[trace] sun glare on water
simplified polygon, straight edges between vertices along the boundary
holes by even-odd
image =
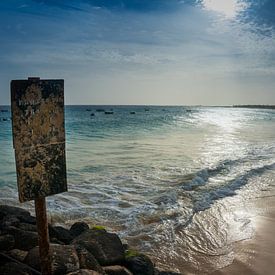
[[[239,0],[203,0],[202,2],[204,7],[208,10],[217,12],[223,15],[227,18],[234,18],[237,14],[239,12],[245,8],[246,6],[244,2]]]

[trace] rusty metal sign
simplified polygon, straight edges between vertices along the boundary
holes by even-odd
[[[19,198],[20,202],[32,200],[67,191],[66,165],[65,156],[65,140],[64,117],[64,80],[41,80],[38,78],[30,78],[27,80],[15,80],[11,81],[11,96],[12,118],[13,142],[15,153]]]

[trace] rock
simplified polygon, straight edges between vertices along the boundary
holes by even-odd
[[[38,245],[38,234],[35,232],[26,231],[19,229],[15,227],[9,227],[7,230],[8,233],[14,236],[15,241],[15,245],[14,247],[21,250],[29,250],[34,247]]]
[[[81,246],[87,249],[97,260],[100,264],[104,266],[108,265],[112,265],[121,263],[124,259],[124,252],[122,244],[120,238],[115,234],[106,232],[105,230],[89,229],[74,239],[73,244]]]
[[[65,244],[69,244],[73,239],[72,234],[71,236],[70,231],[60,226],[49,226],[49,234],[51,238],[55,238],[60,241],[64,243]]]
[[[13,249],[15,244],[15,240],[13,236],[14,235],[7,234],[5,235],[0,236],[0,251],[7,251]]]
[[[155,271],[155,275],[183,275],[180,273],[168,271],[163,271],[156,269]]]
[[[95,258],[89,251],[84,248],[80,246],[77,246],[76,249],[79,260],[79,264],[81,269],[87,269],[96,271],[100,273],[100,274],[104,274],[104,270],[103,269],[99,264]]]
[[[24,261],[28,253],[29,252],[17,249],[13,249],[9,251],[8,254],[8,255],[17,260],[21,262],[25,262]]]
[[[95,271],[86,269],[81,269],[75,272],[67,273],[67,275],[101,275],[101,274]]]
[[[52,251],[53,266],[54,266],[53,270],[53,274],[62,274],[75,271],[79,269],[79,261],[77,253],[74,247],[73,246],[65,245],[51,245]]]
[[[0,205],[0,219],[1,219],[5,216],[17,216],[15,217],[24,216],[30,216],[30,213],[28,211],[21,208],[12,206],[4,205]]]
[[[71,272],[77,271],[79,268],[79,262],[78,258],[77,253],[74,247],[69,245],[65,245],[51,244],[50,247],[50,252],[52,256],[52,271],[53,275],[62,275]],[[39,249],[37,246],[29,251],[27,256],[25,259],[25,263],[35,269],[40,270],[40,266]]]
[[[123,247],[124,251],[129,250],[129,245],[125,243],[124,242]]]
[[[33,268],[37,270],[41,270],[40,265],[40,260],[39,247],[37,246],[30,250],[25,258],[24,263],[25,263]]]
[[[20,224],[20,220],[15,216],[7,216],[3,217],[0,223],[0,228],[5,231],[5,229],[11,226],[15,226],[16,227]]]
[[[20,223],[18,226],[19,229],[26,231],[37,232],[37,228],[36,225],[31,224],[27,223]]]
[[[85,231],[89,229],[88,223],[87,225],[85,222],[77,222],[75,223],[71,226],[71,227],[69,231],[70,231],[70,233],[74,238],[78,236],[84,232]]]
[[[16,217],[20,221],[26,223],[32,224],[36,224],[36,220],[35,217],[31,216],[30,212],[27,211],[27,210],[17,207],[5,205],[0,205],[0,220],[1,220],[5,217],[9,217],[9,219],[12,217]]]
[[[125,265],[133,274],[134,275],[154,275],[154,266],[152,262],[149,257],[143,254],[136,254],[138,255],[128,256],[126,254],[125,261]]]
[[[0,266],[0,274],[5,275],[31,275],[32,273],[25,265],[13,262],[9,262],[2,266]]]
[[[116,266],[110,266],[104,267],[104,272],[105,270],[106,274],[111,275],[133,275],[129,270],[122,266],[114,265]]]
[[[55,238],[50,237],[50,243],[63,245],[65,244],[61,241]]]
[[[4,265],[9,262],[10,262],[10,260],[3,256],[1,252],[0,254],[0,267]],[[2,274],[1,271],[0,274]]]
[[[31,216],[20,216],[19,218],[21,222],[30,224],[35,225],[36,225],[36,219],[35,217],[30,215]]]

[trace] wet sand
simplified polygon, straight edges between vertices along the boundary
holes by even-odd
[[[227,275],[231,274],[246,275],[271,275],[275,274],[275,196],[271,195],[259,199],[255,204],[257,214],[254,216],[252,221],[255,226],[255,233],[251,239],[238,242],[234,244],[234,248],[235,258],[232,264],[213,273],[213,275]]]

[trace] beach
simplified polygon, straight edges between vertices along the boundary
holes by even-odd
[[[256,208],[257,214],[251,219],[255,227],[255,232],[251,238],[234,244],[234,254],[235,254],[233,263],[223,269],[213,272],[214,275],[233,274],[256,274],[265,274],[269,275],[274,274],[275,260],[274,254],[275,248],[275,241],[274,237],[275,227],[275,198],[273,193],[273,195],[265,197],[255,201],[254,207]]]
[[[52,225],[70,228],[75,222],[84,221],[91,227],[96,224],[104,227],[110,232],[114,232],[132,248],[148,255],[158,268],[185,274],[233,274],[239,270],[261,274],[266,274],[273,264],[271,254],[273,250],[272,231],[274,213],[275,129],[275,110],[216,107],[157,106],[66,106],[65,116],[66,140],[66,154],[68,171],[68,191],[57,195],[47,197],[48,218]],[[0,114],[6,121],[1,120],[0,145],[1,149],[0,162],[0,198],[2,204],[20,206],[34,214],[33,202],[19,203],[18,199],[9,106],[3,106],[6,111]]]

